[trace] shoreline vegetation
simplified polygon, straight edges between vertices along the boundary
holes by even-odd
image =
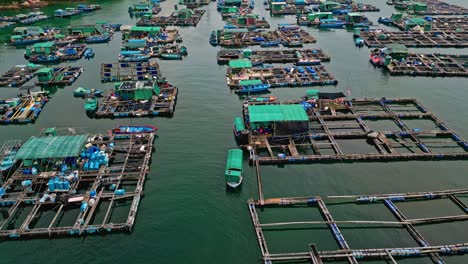
[[[34,0],[16,1],[4,0],[0,0],[0,10],[13,10],[29,8],[33,8],[44,7],[50,4],[64,2],[83,2],[82,0],[74,1],[76,0],[69,1],[71,0],[54,0],[50,1],[42,0]]]

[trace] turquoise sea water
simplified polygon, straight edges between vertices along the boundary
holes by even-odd
[[[111,89],[112,83],[102,84],[99,79],[100,63],[116,61],[120,43],[120,33],[115,34],[112,43],[93,45],[96,55],[92,60],[79,60],[76,65],[85,66],[85,71],[73,86],[57,89],[34,125],[0,126],[0,141],[12,139],[26,139],[47,127],[75,127],[82,131],[103,132],[119,124],[135,124],[148,123],[159,127],[159,138],[155,141],[156,151],[153,156],[149,178],[146,183],[134,230],[131,234],[117,234],[48,240],[40,239],[17,241],[4,241],[0,246],[0,263],[40,263],[64,261],[68,263],[261,263],[261,256],[246,204],[247,200],[258,195],[254,171],[247,165],[242,189],[236,192],[226,192],[223,174],[227,149],[236,147],[231,130],[233,117],[240,115],[242,102],[225,85],[225,66],[216,65],[216,52],[220,49],[209,46],[208,39],[211,31],[222,27],[221,17],[216,11],[216,3],[204,7],[207,11],[197,27],[180,28],[189,56],[182,61],[161,61],[160,68],[169,81],[180,89],[174,118],[99,120],[89,119],[84,113],[82,100],[72,96],[74,88],[81,86],[92,88]],[[265,197],[405,192],[465,188],[468,183],[466,172],[468,167],[466,161],[410,161],[412,162],[312,164],[262,167]],[[341,83],[336,87],[323,87],[323,91],[346,90],[349,86],[353,97],[416,97],[462,136],[468,138],[467,98],[468,90],[466,78],[434,78],[390,77],[368,63],[369,48],[355,49],[351,33],[344,30],[320,31],[310,28],[306,29],[317,38],[317,43],[309,46],[323,48],[333,59],[324,65]],[[270,231],[265,233],[271,253],[306,251],[309,243],[315,242],[320,250],[338,249],[328,229],[323,228],[288,231]],[[402,228],[342,229],[351,247],[417,246],[410,235]],[[85,24],[104,19],[112,23],[132,24],[137,21],[128,17],[127,8],[133,2],[128,0],[101,1],[103,10],[77,18],[48,21],[38,24],[65,27],[71,24]],[[466,241],[468,224],[462,222],[420,227],[421,232],[433,245]],[[382,204],[365,207],[336,205],[329,208],[337,220],[395,220]],[[419,218],[447,214],[462,214],[442,201],[427,205],[423,203],[406,203],[400,207],[409,217]],[[282,221],[319,220],[318,210],[306,209],[265,210],[259,214],[262,221]],[[0,73],[13,66],[24,63],[23,50],[8,46],[0,46]],[[284,99],[295,99],[303,95],[307,88],[273,89],[271,95]],[[268,19],[273,28],[279,23],[294,22],[294,16],[270,18],[263,8],[262,1],[256,0],[256,12]],[[375,22],[379,16],[389,16],[394,9],[381,0],[367,0],[383,9],[380,13],[368,13],[369,17]],[[18,93],[16,89],[0,88],[0,98],[8,98]],[[162,3],[162,14],[171,14],[176,0]],[[448,263],[468,263],[468,256],[443,258]],[[446,49],[437,52],[468,54],[464,49]],[[401,261],[401,263],[430,263],[428,258]],[[57,5],[44,9],[48,13],[67,5]],[[1,30],[1,39],[8,39],[9,30]],[[450,1],[468,7],[466,0]],[[418,51],[435,51],[430,49],[418,49]]]

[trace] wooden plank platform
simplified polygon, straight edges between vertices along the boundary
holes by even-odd
[[[458,55],[440,54],[436,53],[432,54],[424,54],[410,53],[404,62],[393,60],[386,68],[391,75],[427,76],[436,77],[468,77],[468,55]]]
[[[217,56],[217,60],[218,64],[228,64],[230,60],[243,59],[250,59],[254,63],[293,63],[299,65],[316,65],[322,62],[326,62],[330,61],[330,56],[321,49],[277,49],[273,50],[252,50],[251,55],[246,57],[242,50],[222,50],[218,51]]]
[[[104,82],[129,81],[154,80],[160,77],[160,72],[159,65],[155,62],[123,62],[119,63],[101,63],[101,81]]]
[[[150,19],[143,18],[137,22],[137,26],[191,26],[195,27],[201,19],[203,15],[206,11],[202,9],[193,10],[195,14],[187,18],[182,18],[178,17],[176,11],[170,16],[154,16]]]
[[[402,44],[409,48],[412,47],[435,47],[439,48],[450,47],[461,48],[468,47],[468,32],[463,32],[449,31],[439,32],[431,31],[423,33],[419,32],[396,32],[384,30],[373,30],[371,31],[361,31],[360,36],[364,41],[366,46],[371,48],[384,47],[391,43]]]
[[[427,10],[422,10],[417,12],[417,15],[468,15],[468,9],[463,7],[448,3],[444,1],[438,0],[418,0],[418,2],[425,3],[427,6]],[[400,9],[406,9],[407,7],[405,3],[400,0],[392,0],[392,3],[396,6],[400,5]],[[406,10],[411,13],[416,13],[412,10]]]
[[[0,87],[19,87],[21,86],[34,77],[34,73],[41,67],[31,67],[26,65],[24,66],[15,66],[1,75],[0,76]]]

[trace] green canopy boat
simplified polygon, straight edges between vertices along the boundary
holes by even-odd
[[[236,149],[232,149],[228,151],[228,155],[226,165],[225,175],[226,183],[229,187],[235,188],[239,186],[242,182],[243,176],[242,177],[243,169],[243,154],[242,150]]]
[[[95,98],[90,98],[86,99],[84,108],[87,113],[93,113],[97,110],[98,106],[98,102],[97,98],[93,97]]]

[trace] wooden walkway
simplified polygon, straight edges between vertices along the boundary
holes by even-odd
[[[393,60],[386,68],[391,75],[427,76],[438,77],[468,77],[468,55],[458,55],[440,54],[436,53],[432,54],[422,54],[410,53],[406,60],[403,62]]]
[[[468,142],[451,129],[424,106],[417,99],[399,98],[375,99],[355,99],[338,104],[328,104],[321,106],[324,108],[311,108],[306,112],[309,116],[309,132],[305,134],[284,136],[264,135],[258,135],[251,131],[249,137],[249,146],[255,149],[260,164],[273,164],[311,162],[365,161],[431,160],[460,159],[468,159]],[[249,120],[248,106],[254,104],[267,104],[263,102],[251,102],[243,106],[244,120]],[[381,129],[377,127],[379,123],[392,125],[394,129]],[[288,101],[281,104],[299,104],[301,101]],[[276,105],[282,102],[269,102]],[[412,122],[423,122],[424,124],[416,124]],[[250,123],[245,123],[248,130]],[[356,146],[351,149],[350,144]],[[362,149],[360,153],[357,149]]]
[[[360,36],[368,47],[372,48],[377,47],[383,47],[393,43],[402,44],[408,47],[432,47],[445,48],[450,47],[461,48],[468,47],[468,36],[467,32],[446,31],[442,32],[434,32],[430,31],[425,33],[417,32],[395,32],[384,30],[375,30],[373,31],[362,31]]]
[[[160,72],[159,65],[155,62],[123,62],[119,63],[101,63],[101,81],[104,82],[129,81],[154,80],[160,77]]]
[[[326,62],[330,61],[330,56],[321,49],[277,49],[273,50],[253,50],[250,56],[245,56],[242,50],[222,50],[218,51],[217,56],[218,64],[228,64],[230,60],[233,60],[246,58],[250,59],[254,63],[292,63],[300,65],[309,65],[320,64],[320,62]]]
[[[197,9],[198,10],[193,10],[195,14],[187,18],[178,18],[176,11],[170,16],[154,16],[150,19],[143,18],[137,22],[137,26],[159,26],[163,27],[168,26],[191,26],[195,27],[201,19],[203,15],[206,11],[202,9],[201,10]]]
[[[100,146],[104,145],[109,146],[112,142],[115,147],[109,147],[106,152],[109,156],[109,162],[107,166],[103,165],[97,170],[84,170],[78,167],[78,177],[68,191],[52,191],[47,188],[49,179],[58,172],[53,171],[41,173],[37,175],[23,174],[24,165],[22,163],[17,171],[6,181],[2,187],[7,192],[0,196],[0,205],[7,208],[3,219],[0,223],[0,237],[7,238],[18,238],[44,236],[52,237],[69,235],[73,236],[88,234],[94,234],[117,231],[123,231],[130,232],[133,227],[146,176],[149,172],[149,162],[152,154],[154,134],[147,134],[119,135],[109,134],[108,136],[98,135],[89,137],[88,143]],[[113,211],[122,206],[124,201],[128,202],[128,213],[125,221],[121,222],[113,218]],[[76,220],[71,224],[64,224],[63,219],[71,218]],[[25,180],[29,180],[33,183],[30,187],[21,185]],[[55,200],[41,199],[47,195],[53,195]],[[124,193],[115,192],[124,188],[128,191]],[[88,206],[82,207],[85,202]]]

